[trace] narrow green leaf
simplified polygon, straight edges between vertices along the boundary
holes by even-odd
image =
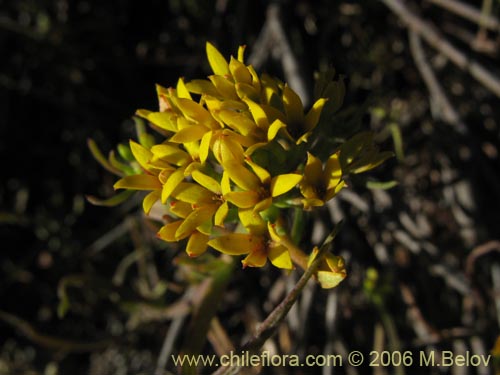
[[[393,140],[396,156],[396,157],[400,162],[404,160],[405,157],[404,154],[403,144],[401,130],[397,123],[391,123],[389,126]]]
[[[121,177],[124,175],[121,171],[113,166],[106,158],[99,148],[94,140],[90,138],[87,139],[87,144],[90,151],[94,158],[100,163],[105,169],[114,174]]]
[[[135,193],[135,191],[131,190],[126,190],[124,191],[119,193],[109,198],[105,199],[101,199],[94,196],[88,195],[87,194],[86,198],[91,204],[98,206],[112,207],[118,205],[122,203]]]
[[[398,185],[399,184],[396,180],[392,180],[390,181],[367,181],[366,183],[366,187],[370,189],[376,189],[387,190],[392,188]]]

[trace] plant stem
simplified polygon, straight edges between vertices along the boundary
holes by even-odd
[[[213,271],[204,295],[198,305],[194,307],[194,312],[183,343],[181,351],[181,355],[189,356],[193,357],[200,354],[206,341],[207,334],[210,326],[211,321],[215,315],[220,302],[223,297],[234,268],[235,262],[233,257],[221,257],[219,265]],[[182,375],[196,374],[196,366],[191,366],[186,360],[182,367]]]
[[[250,340],[243,346],[242,350],[249,352],[250,355],[257,353],[263,345],[276,331],[278,326],[284,319],[291,308],[298,298],[301,292],[309,280],[316,272],[324,259],[330,245],[341,226],[340,222],[324,241],[318,252],[316,257],[307,268],[307,259],[305,265],[305,271],[295,286],[279,305],[274,309],[260,326]],[[233,366],[231,367],[223,367],[214,373],[220,375],[230,375],[238,373],[243,366]],[[307,258],[307,256],[295,246],[294,249]]]

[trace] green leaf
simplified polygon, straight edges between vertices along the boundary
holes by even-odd
[[[129,146],[121,143],[117,146],[118,153],[123,159],[129,162],[135,161],[135,159],[133,155]]]
[[[133,174],[135,173],[133,168],[117,159],[115,152],[113,150],[111,151],[110,151],[108,159],[111,165],[122,172],[127,175]]]
[[[94,158],[102,165],[105,169],[114,174],[121,177],[124,175],[121,171],[113,166],[104,155],[98,147],[96,143],[93,139],[89,138],[87,140],[87,144],[90,151]]]
[[[105,199],[101,199],[91,195],[87,195],[86,198],[91,204],[98,206],[112,207],[118,205],[122,203],[135,193],[135,191],[131,190],[126,190],[124,191],[119,193],[109,198]]]
[[[370,189],[374,189],[387,190],[392,188],[398,185],[399,184],[396,180],[393,180],[389,181],[384,181],[386,182],[378,181],[367,181],[366,183],[366,187]]]
[[[396,157],[400,162],[404,160],[404,154],[402,136],[400,127],[395,123],[391,123],[389,126],[393,140],[396,156]]]

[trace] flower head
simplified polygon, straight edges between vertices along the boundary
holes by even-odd
[[[114,185],[114,189],[126,189],[127,194],[132,191],[148,191],[143,200],[143,209],[148,215],[155,204],[164,208],[164,224],[157,234],[160,239],[169,242],[186,241],[186,252],[193,257],[201,255],[209,248],[235,256],[246,255],[242,262],[245,267],[263,267],[269,260],[275,267],[292,270],[294,263],[307,268],[307,261],[288,237],[287,212],[291,207],[309,209],[322,205],[337,194],[345,185],[345,179],[349,173],[360,173],[381,163],[388,156],[372,146],[371,139],[365,135],[352,138],[324,161],[312,154],[319,127],[324,109],[332,100],[335,87],[344,87],[330,84],[333,74],[322,84],[317,98],[309,110],[305,110],[299,95],[287,84],[267,75],[258,75],[252,66],[244,62],[244,45],[238,49],[237,56],[226,59],[212,44],[206,43],[206,53],[212,72],[206,79],[185,80],[180,78],[174,87],[167,88],[156,85],[159,107],[157,111],[142,109],[137,111],[137,116],[148,122],[157,135],[147,134],[141,121],[137,122],[139,142],[130,141],[129,146],[118,147],[123,160],[118,160],[113,152],[107,161],[93,142],[88,142],[93,154],[109,170],[121,177]],[[333,287],[346,276],[342,259],[329,254],[317,273],[318,280],[326,287]]]

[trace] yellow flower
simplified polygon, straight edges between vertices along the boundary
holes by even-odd
[[[272,177],[269,172],[246,157],[245,162],[253,169],[253,173],[242,164],[237,162],[226,162],[223,166],[229,177],[241,190],[229,192],[224,195],[225,199],[242,209],[247,209],[251,208],[255,212],[260,212],[270,207],[274,198],[286,193],[295,187],[302,179],[301,175],[292,173],[279,175]]]
[[[340,282],[344,280],[347,275],[345,267],[345,263],[342,257],[334,255],[330,253],[326,253],[315,275],[322,288],[327,289],[333,288],[337,286]],[[317,255],[320,250],[315,246],[310,256],[308,265],[310,265]]]
[[[306,115],[304,115],[302,102],[299,96],[286,84],[283,89],[282,98],[286,116],[287,130],[291,137],[299,144],[307,141],[312,132],[318,124],[321,112],[327,100],[323,98],[318,99],[313,105]]]
[[[268,232],[259,235],[251,233],[231,233],[217,237],[208,241],[208,245],[217,250],[223,253],[233,255],[247,255],[242,261],[243,267],[263,267],[267,262],[268,258],[275,267],[286,269],[292,269],[293,267],[287,247],[283,245],[272,224],[268,223]]]
[[[317,99],[307,114],[304,114],[304,107],[302,101],[296,92],[287,85],[280,82],[268,76],[263,75],[262,80],[262,98],[260,106],[265,113],[270,122],[274,122],[278,119],[280,124],[285,124],[283,131],[287,138],[298,144],[306,142],[318,123],[323,109],[327,101],[326,97]],[[278,123],[273,131],[277,131]]]
[[[210,233],[206,224],[210,219],[213,214],[213,207],[205,206],[201,208],[194,209],[188,204],[183,204],[183,202],[172,201],[170,204],[170,212],[182,219],[174,221],[168,223],[161,228],[157,234],[160,239],[169,242],[176,242],[189,237],[186,248],[187,254],[192,257],[200,255],[206,251]]]
[[[339,160],[338,153],[332,154],[327,160],[324,170],[321,160],[309,153],[306,165],[304,169],[304,177],[299,185],[301,192],[304,197],[302,201],[306,209],[316,206],[322,206],[326,202],[331,199],[344,187],[345,183],[342,179],[342,172]]]
[[[207,58],[214,74],[208,77],[210,81],[199,80],[193,81],[187,84],[188,89],[193,93],[214,95],[219,98],[234,100],[238,100],[247,97],[257,100],[260,96],[261,86],[259,77],[252,66],[245,66],[243,57],[245,46],[240,46],[237,59],[231,57],[229,64],[224,57],[212,44],[207,42],[206,47]]]
[[[147,215],[155,203],[160,202],[165,207],[165,223],[157,234],[160,239],[169,242],[186,241],[186,252],[193,257],[204,253],[208,247],[230,255],[247,255],[242,261],[244,267],[263,267],[268,261],[278,268],[291,269],[294,264],[307,269],[309,259],[289,238],[281,212],[300,200],[306,209],[322,205],[337,194],[345,185],[343,177],[350,173],[361,173],[379,164],[387,158],[387,154],[379,152],[372,144],[372,138],[368,133],[355,136],[340,147],[340,151],[330,156],[325,163],[308,152],[302,175],[296,172],[304,162],[305,143],[316,128],[328,99],[324,97],[332,89],[324,85],[311,108],[305,112],[301,99],[287,84],[266,75],[258,76],[252,66],[244,63],[244,45],[238,49],[237,57],[225,58],[212,44],[206,43],[207,58],[213,73],[208,79],[185,82],[179,78],[175,87],[167,88],[157,85],[159,111],[138,110],[137,115],[147,120],[158,135],[159,143],[153,136],[138,128],[140,144],[130,140],[131,155],[121,167],[116,159],[103,163],[122,177],[113,188],[149,191],[142,203]],[[323,287],[335,287],[346,275],[342,258],[327,254],[316,275]],[[310,259],[318,252],[316,247]]]
[[[158,233],[158,237],[167,242],[176,242],[189,237],[186,250],[189,256],[197,256],[205,252],[208,240],[212,230],[212,225],[223,226],[229,210],[228,204],[223,197],[230,189],[230,183],[227,174],[223,173],[220,183],[215,179],[205,174],[197,169],[193,169],[191,176],[196,183],[182,182],[178,184],[171,194],[172,198],[169,205],[169,211],[179,219],[168,223],[162,227]]]
[[[150,211],[155,202],[159,199],[161,195],[162,185],[161,181],[165,175],[171,173],[174,169],[169,164],[159,160],[152,161],[153,156],[152,152],[140,144],[130,140],[130,149],[136,161],[146,173],[142,174],[132,175],[126,176],[116,182],[113,186],[115,190],[120,189],[142,190],[151,191],[143,200],[143,208],[146,213]]]

